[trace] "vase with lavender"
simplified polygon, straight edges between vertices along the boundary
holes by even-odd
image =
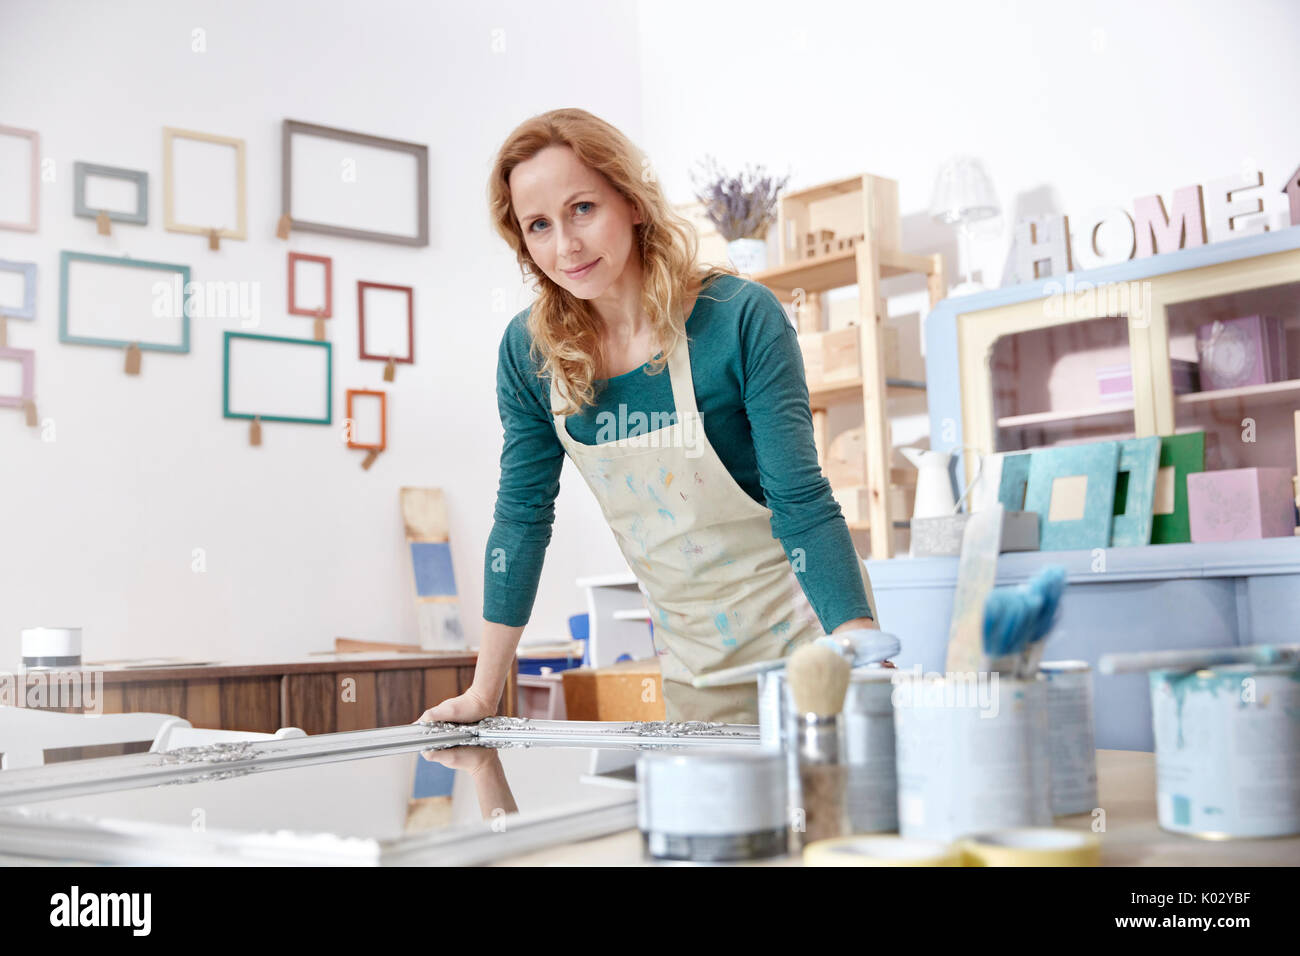
[[[728,255],[733,266],[741,273],[750,274],[763,271],[767,266],[767,231],[776,219],[778,195],[788,182],[788,175],[778,180],[767,174],[762,166],[750,165],[736,175],[728,174],[713,157],[707,156],[699,165],[700,169],[691,175],[696,197],[703,205],[705,213],[728,244]]]

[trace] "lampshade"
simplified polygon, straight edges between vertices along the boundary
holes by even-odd
[[[998,216],[1001,210],[990,178],[979,160],[969,156],[955,156],[946,161],[940,168],[936,178],[930,209],[931,217],[944,224],[970,223]]]

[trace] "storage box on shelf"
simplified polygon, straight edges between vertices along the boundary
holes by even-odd
[[[783,302],[794,303],[806,366],[816,443],[825,468],[828,450],[828,408],[835,403],[861,402],[864,415],[863,470],[865,492],[847,491],[827,472],[839,498],[853,507],[850,529],[869,532],[872,557],[894,556],[893,530],[911,511],[902,512],[904,494],[890,491],[891,444],[888,399],[899,393],[924,394],[925,381],[902,377],[906,348],[885,320],[881,284],[887,278],[915,273],[925,276],[932,306],[946,294],[941,255],[912,255],[902,252],[896,181],[862,174],[782,196],[778,224],[781,265],[751,277],[773,291]],[[852,319],[838,311],[832,323],[823,314],[821,295],[827,291],[856,285],[859,305]]]

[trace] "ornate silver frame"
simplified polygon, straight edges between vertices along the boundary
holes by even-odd
[[[8,857],[135,865],[476,865],[506,858],[556,844],[596,837],[636,827],[636,795],[629,789],[626,800],[594,808],[582,807],[547,813],[520,813],[502,830],[482,821],[388,840],[351,838],[329,833],[201,831],[170,824],[143,823],[41,812],[24,806],[31,802],[163,784],[182,784],[370,756],[461,746],[519,747],[580,746],[632,751],[699,746],[758,746],[757,726],[704,723],[547,721],[493,716],[473,725],[443,723],[410,725],[305,737],[217,744],[166,751],[60,763],[0,773],[0,864]]]

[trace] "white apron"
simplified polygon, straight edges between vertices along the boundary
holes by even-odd
[[[677,421],[668,427],[598,445],[580,444],[568,434],[565,415],[553,414],[558,438],[592,490],[645,597],[652,617],[654,645],[660,662],[667,719],[758,724],[757,682],[700,690],[690,685],[693,676],[737,665],[780,657],[824,633],[778,540],[771,534],[771,510],[750,497],[729,473],[707,439],[696,404],[687,343],[683,340],[668,358],[668,367]],[[874,616],[875,600],[863,562],[854,554]],[[558,386],[551,382],[552,410],[560,408]]]

